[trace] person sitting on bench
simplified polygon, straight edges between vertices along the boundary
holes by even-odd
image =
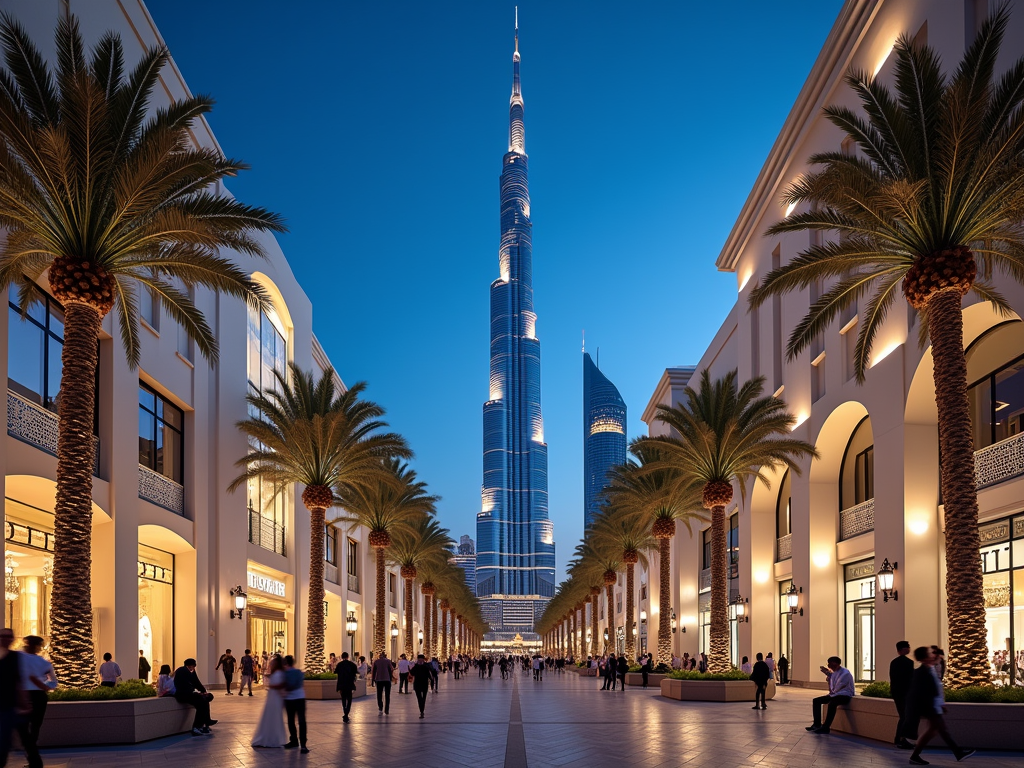
[[[848,704],[855,693],[853,676],[849,670],[843,667],[840,657],[834,656],[827,659],[827,667],[821,665],[820,669],[828,678],[829,695],[817,697],[812,700],[813,712],[813,724],[805,730],[820,734],[828,734],[838,706]],[[820,716],[822,705],[827,705],[826,719],[821,723]]]

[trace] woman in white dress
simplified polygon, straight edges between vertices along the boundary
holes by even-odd
[[[269,673],[265,681],[267,696],[260,720],[251,742],[252,747],[281,748],[288,740],[284,719],[284,702],[283,695],[285,684],[285,675],[281,658],[275,655],[270,661]]]

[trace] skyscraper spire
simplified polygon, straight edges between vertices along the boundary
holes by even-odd
[[[513,56],[513,77],[512,92],[510,100],[510,119],[509,152],[515,152],[519,154],[525,154],[525,131],[523,119],[523,102],[520,85],[520,55],[518,47],[518,10],[516,6],[515,25],[515,48]]]

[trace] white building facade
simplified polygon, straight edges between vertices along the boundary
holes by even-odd
[[[749,293],[762,277],[812,244],[809,232],[767,239],[762,233],[790,213],[779,201],[784,189],[807,170],[811,154],[844,148],[844,135],[821,116],[823,105],[859,106],[841,78],[852,67],[875,74],[892,87],[892,45],[901,32],[938,49],[947,71],[956,66],[993,4],[985,0],[847,0],[716,262],[719,269],[737,276],[737,300],[694,369],[667,368],[643,413],[651,436],[667,432],[656,418],[656,405],[678,405],[688,379],[707,369],[716,378],[736,368],[741,381],[764,375],[767,391],[783,398],[800,422],[792,434],[817,446],[822,459],[804,462],[802,475],[775,475],[770,489],[758,484],[744,499],[738,494],[727,512],[731,600],[743,600],[743,616],[732,619],[732,661],[761,652],[787,655],[794,684],[822,688],[819,664],[838,654],[860,683],[886,678],[897,640],[944,646],[947,640],[943,516],[940,494],[937,424],[930,349],[919,347],[916,314],[900,300],[879,332],[865,384],[856,384],[851,360],[864,302],[835,322],[812,347],[790,361],[785,357],[785,342],[816,296],[813,287],[748,311]],[[1024,292],[1018,284],[995,276],[1016,314],[1004,318],[971,295],[964,300],[964,329],[975,442],[990,669],[994,683],[1022,682],[1024,665],[1024,409]],[[658,554],[652,553],[649,573],[637,570],[637,616],[648,614],[639,634],[647,648],[657,648],[658,616],[663,609],[674,614],[673,653],[707,651],[710,614],[710,537],[706,527],[690,536],[680,524],[673,545],[671,606],[658,606]],[[1003,68],[1024,53],[1024,11],[1017,7],[1011,18],[999,64]],[[885,600],[876,582],[884,561],[894,565],[897,599]],[[623,620],[619,611],[610,627],[601,608],[601,624],[621,647]],[[621,574],[615,602],[621,603]]]
[[[310,541],[309,515],[301,503],[301,486],[279,493],[255,483],[232,494],[225,489],[240,471],[234,463],[247,454],[247,440],[234,424],[247,417],[245,394],[267,384],[292,361],[304,369],[323,370],[331,364],[312,332],[313,309],[275,239],[265,235],[266,260],[236,254],[232,257],[273,295],[273,311],[256,314],[239,301],[201,290],[195,298],[220,343],[220,361],[211,367],[157,303],[144,296],[141,311],[142,359],[138,370],[129,369],[111,315],[105,318],[100,346],[96,430],[98,457],[94,474],[94,514],[91,575],[96,654],[111,652],[129,677],[141,648],[157,671],[164,662],[173,668],[189,655],[198,659],[201,678],[215,684],[214,666],[224,649],[295,653],[300,659],[305,645]],[[23,320],[14,292],[4,297],[9,309],[0,322],[0,360],[8,383],[2,456],[5,527],[6,622],[18,636],[37,633],[47,640],[56,460],[56,400],[60,392],[61,306],[47,295],[45,280]],[[326,652],[370,652],[374,622],[374,561],[365,529],[326,529]],[[54,28],[64,13],[77,13],[88,47],[109,29],[120,34],[130,67],[146,47],[163,42],[142,0],[6,0],[3,9],[21,21],[46,56],[52,56]],[[389,568],[385,622],[392,652],[404,647],[403,580]],[[174,64],[165,69],[154,95],[153,110],[190,93]],[[221,150],[207,123],[201,120],[192,131],[197,145]],[[241,586],[249,600],[240,620],[233,615],[232,589]],[[421,596],[416,594],[416,617],[422,616]]]

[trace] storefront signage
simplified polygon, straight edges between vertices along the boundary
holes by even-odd
[[[284,597],[286,593],[286,587],[285,583],[271,578],[248,572],[248,586],[253,589],[269,594],[280,597]]]

